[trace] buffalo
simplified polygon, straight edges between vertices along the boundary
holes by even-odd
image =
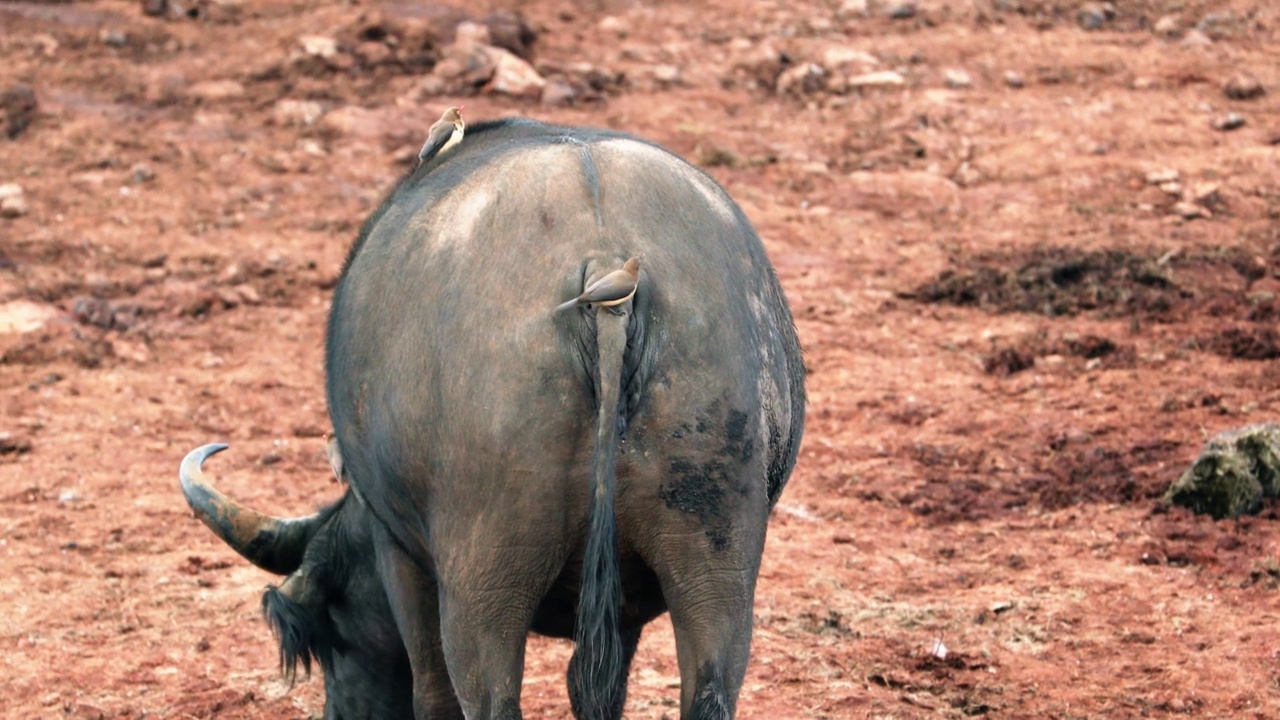
[[[346,485],[343,497],[310,517],[266,517],[220,494],[202,473],[205,460],[227,446],[213,443],[191,451],[180,464],[182,490],[195,515],[242,557],[285,580],[262,595],[263,614],[278,636],[282,671],[290,678],[316,661],[323,670],[327,718],[518,720],[526,638],[531,631],[576,642],[567,675],[573,715],[580,720],[617,720],[623,712],[628,672],[643,626],[665,611],[671,613],[681,678],[681,719],[732,719],[750,655],[754,595],[769,516],[795,466],[804,426],[805,368],[791,312],[759,236],[738,206],[712,178],[656,144],[620,132],[507,118],[470,125],[462,143],[405,174],[360,230],[333,292],[325,343],[326,394],[334,436],[334,466]],[[635,292],[618,305],[584,304],[563,312],[553,311],[631,257],[641,258]]]

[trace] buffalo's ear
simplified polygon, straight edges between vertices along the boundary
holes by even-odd
[[[281,672],[291,685],[295,682],[297,666],[300,662],[309,677],[313,658],[323,666],[328,665],[333,646],[333,636],[324,604],[325,599],[315,580],[304,567],[289,577],[280,587],[269,586],[262,596],[262,610],[264,618],[278,639]]]

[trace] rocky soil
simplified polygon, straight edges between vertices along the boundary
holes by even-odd
[[[1280,391],[1280,6],[1265,0],[1138,0],[1105,4],[1043,0],[869,0],[429,3],[206,0],[0,2],[0,647],[0,705],[11,718],[311,718],[323,710],[319,679],[284,684],[257,602],[270,577],[233,555],[192,518],[177,488],[177,462],[196,444],[231,443],[209,467],[227,493],[273,514],[302,514],[339,495],[324,458],[323,333],[329,293],[358,226],[415,158],[427,128],[446,106],[464,102],[469,120],[516,115],[618,128],[656,140],[709,170],[738,200],[762,233],[794,309],[811,374],[807,432],[798,468],[774,515],[757,597],[753,653],[739,718],[1100,717],[1280,718],[1280,514],[1272,500],[1256,515],[1222,521],[1161,505],[1160,496],[1218,431],[1277,419]],[[678,676],[668,622],[646,630],[633,673],[628,718],[677,718]],[[565,642],[531,639],[523,703],[528,718],[565,718]]]

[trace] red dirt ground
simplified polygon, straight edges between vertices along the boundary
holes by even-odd
[[[1217,431],[1275,418],[1280,405],[1280,300],[1280,6],[1266,0],[1134,0],[1110,8],[1051,0],[920,0],[909,17],[890,18],[886,2],[715,0],[691,4],[532,0],[519,7],[539,34],[532,57],[544,74],[590,62],[602,91],[569,107],[493,95],[424,94],[418,89],[454,14],[430,3],[377,5],[391,34],[380,37],[372,3],[210,0],[174,17],[146,17],[137,2],[0,3],[0,92],[26,83],[39,101],[32,115],[14,94],[3,112],[17,136],[0,139],[0,182],[22,185],[27,214],[0,218],[0,712],[5,718],[309,718],[323,710],[319,678],[285,686],[257,602],[270,577],[235,556],[190,515],[177,488],[176,467],[189,448],[216,440],[232,446],[208,465],[223,490],[264,511],[299,515],[338,495],[323,454],[322,340],[327,301],[346,248],[446,105],[464,101],[469,119],[516,115],[621,128],[653,139],[710,168],[759,227],[791,300],[812,371],[806,436],[797,469],[773,519],[759,587],[753,654],[739,718],[1166,717],[1280,718],[1280,512],[1221,522],[1160,506],[1159,495]],[[666,620],[647,629],[633,673],[628,717],[676,718],[677,670]],[[527,718],[565,718],[565,642],[531,639],[523,696]],[[310,126],[279,121],[277,100],[317,100],[328,114]],[[336,37],[339,60],[292,59],[300,35]],[[1262,82],[1261,97],[1228,98],[1223,85],[1242,71]],[[847,75],[897,70],[903,85],[848,88]],[[1182,189],[1149,184],[1148,173],[1175,169]],[[838,68],[836,51],[852,48],[875,56]],[[1209,217],[1178,218],[1180,193]],[[1246,122],[1230,132],[1212,126],[1233,111]],[[794,83],[811,61],[830,72]],[[479,18],[502,4],[468,7]],[[25,333],[15,317],[38,315]]]

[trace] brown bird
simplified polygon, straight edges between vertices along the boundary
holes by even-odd
[[[557,313],[575,306],[595,304],[606,307],[613,307],[623,304],[634,296],[638,283],[640,257],[631,257],[624,264],[622,269],[611,272],[591,283],[579,296],[556,307],[555,312]]]
[[[465,123],[460,114],[464,106],[450,106],[443,114],[429,129],[428,136],[418,155],[420,165],[433,157],[450,149],[462,140],[465,130]]]

